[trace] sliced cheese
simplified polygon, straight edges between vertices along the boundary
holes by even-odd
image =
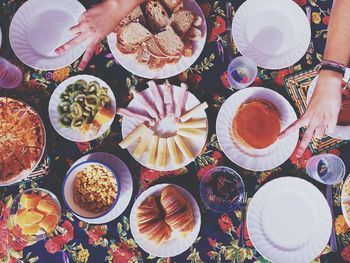
[[[181,160],[180,156],[181,152],[179,155],[178,150],[178,149],[175,142],[173,137],[169,137],[168,139],[167,137],[167,145],[169,152],[171,161],[176,165],[177,165],[181,164]]]
[[[193,139],[193,138],[197,138],[199,139],[206,136],[206,132],[207,131],[196,128],[192,129],[193,128],[190,128],[186,129],[178,129],[177,134],[182,136],[185,137]]]
[[[156,166],[160,168],[166,167],[165,166],[167,154],[167,142],[165,138],[159,138],[158,145],[157,153]]]
[[[152,135],[151,133],[145,133],[141,138],[141,140],[135,149],[133,154],[136,158],[140,159],[142,155],[146,149],[146,148],[149,143],[150,139]]]
[[[152,135],[149,147],[149,151],[148,162],[147,160],[148,165],[155,165],[157,149],[159,137],[155,135]]]
[[[190,119],[195,115],[198,113],[199,113],[207,108],[208,108],[208,106],[207,102],[204,102],[196,106],[189,111],[184,114],[180,119],[181,122],[185,122]]]
[[[133,143],[140,137],[141,137],[146,134],[153,134],[153,131],[147,127],[143,124],[142,124],[137,127],[129,134],[124,138],[122,142],[119,143],[120,147],[124,149],[131,145]]]
[[[189,159],[191,160],[195,158],[193,154],[188,148],[181,137],[182,136],[176,135],[174,138],[175,141],[177,145],[181,151],[184,155],[185,156]]]
[[[203,128],[207,127],[207,119],[200,119],[202,120],[191,121],[180,123],[182,122],[178,123],[178,128]]]

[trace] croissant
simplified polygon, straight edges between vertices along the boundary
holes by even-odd
[[[164,221],[170,226],[172,230],[176,229],[182,232],[187,232],[192,230],[194,226],[194,220],[192,208],[190,204],[176,188],[172,186],[167,186],[162,190],[161,195],[160,202],[163,207],[166,217],[165,215]]]
[[[161,208],[158,204],[157,199],[155,196],[151,195],[145,199],[137,209],[137,219],[139,224],[158,221],[162,218],[162,213]]]
[[[158,220],[160,221],[142,223],[138,225],[140,233],[145,235],[147,239],[153,241],[157,244],[158,244],[167,240],[170,238],[172,232],[170,228],[163,220]]]

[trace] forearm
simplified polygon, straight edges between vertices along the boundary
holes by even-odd
[[[328,33],[326,46],[324,54],[324,60],[330,60],[347,65],[348,65],[350,58],[350,0],[334,0],[333,6],[332,8],[330,21],[328,29]]]
[[[143,2],[145,0],[107,0],[105,1],[109,3],[111,9],[113,9],[116,13],[116,17],[119,19],[117,20],[121,20],[126,16],[135,8]]]

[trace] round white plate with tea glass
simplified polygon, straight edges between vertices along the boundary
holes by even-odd
[[[152,255],[159,257],[172,257],[180,254],[184,252],[191,247],[191,246],[196,240],[198,236],[200,230],[201,224],[201,216],[199,208],[197,202],[189,192],[183,188],[179,186],[171,184],[159,184],[149,188],[142,193],[136,200],[132,208],[130,215],[130,227],[133,238],[134,237],[135,241],[143,250]],[[192,209],[193,213],[194,226],[192,230],[186,233],[182,233],[179,231],[173,230],[169,239],[158,244],[148,239],[144,234],[140,233],[138,225],[137,213],[137,209],[143,202],[146,198],[152,195],[159,196],[161,192],[166,186],[172,186],[176,188],[181,194],[189,203]]]
[[[113,209],[106,214],[98,218],[83,218],[75,214],[74,215],[81,220],[93,224],[103,224],[111,221],[120,216],[124,212],[128,205],[131,199],[133,191],[133,182],[131,174],[128,168],[119,158],[112,154],[103,152],[96,152],[84,156],[79,159],[75,162],[67,173],[68,174],[73,168],[82,163],[87,162],[100,162],[106,165],[111,168],[118,178],[120,185],[120,191],[118,199],[116,204]]]
[[[272,90],[261,87],[251,87],[236,92],[227,99],[219,111],[216,123],[216,130],[219,143],[227,157],[233,162],[246,169],[256,171],[270,170],[284,163],[292,154],[297,144],[299,133],[298,131],[295,132],[282,139],[277,139],[274,143],[267,147],[262,149],[254,149],[243,144],[234,136],[232,126],[234,120],[237,113],[243,104],[250,101],[264,101],[272,105],[278,113],[280,120],[280,130],[282,131],[297,119],[296,113],[288,101],[283,96]]]
[[[349,122],[345,124],[346,123],[342,124],[338,124],[335,129],[333,133],[326,132],[327,135],[333,138],[341,140],[350,140],[350,119],[349,114],[350,116],[350,110],[348,110],[342,114],[344,119],[345,117]],[[312,81],[309,88],[308,87],[307,98],[307,103],[308,105],[310,101],[313,93],[315,89],[318,78],[318,76],[316,76]],[[349,80],[350,76],[350,69],[348,68],[347,67],[343,80],[343,87],[345,87],[348,80]],[[348,105],[344,104],[344,107],[350,107],[350,102],[346,104],[348,104]],[[349,97],[346,101],[350,101]],[[339,119],[338,118],[338,123],[339,123]],[[342,108],[341,111],[342,113]]]
[[[302,9],[293,1],[287,0],[269,0],[265,1],[255,0],[247,0],[238,9],[233,19],[232,26],[232,34],[237,47],[241,54],[250,58],[260,67],[270,69],[278,69],[287,67],[292,65],[301,59],[304,55],[308,48],[311,36],[311,32],[310,25],[306,16]]]
[[[117,33],[112,33],[107,36],[109,47],[114,57],[120,65],[130,72],[141,77],[151,79],[162,79],[169,78],[178,74],[182,72],[188,68],[197,60],[201,53],[205,45],[207,36],[207,30],[206,19],[198,3],[194,0],[184,0],[183,3],[185,8],[193,12],[197,16],[201,17],[202,21],[203,21],[202,25],[198,27],[202,34],[201,38],[197,41],[193,41],[192,56],[188,57],[182,56],[179,61],[174,64],[167,64],[163,67],[159,69],[150,69],[148,65],[140,64],[137,59],[135,54],[123,54],[117,47]]]
[[[20,7],[14,16],[11,23],[9,31],[9,37],[12,48],[19,59],[25,64],[33,68],[41,70],[52,70],[65,67],[77,60],[83,54],[88,44],[84,42],[67,52],[61,55],[56,54],[55,49],[70,40],[74,35],[68,30],[73,26],[77,24],[79,16],[86,11],[82,4],[75,0],[29,0]]]
[[[329,240],[332,226],[332,218],[330,209],[324,196],[315,186],[303,179],[292,177],[281,177],[273,180],[267,183],[258,190],[250,201],[247,212],[247,225],[249,236],[254,246],[261,255],[271,262],[300,263],[309,262],[318,257],[325,248]]]
[[[133,143],[127,148],[130,154],[142,165],[150,169],[165,171],[172,171],[186,166],[196,158],[205,146],[208,134],[208,129],[207,116],[205,110],[201,110],[192,116],[191,120],[206,120],[205,128],[200,129],[204,136],[193,136],[192,138],[186,137],[182,137],[184,143],[192,154],[194,158],[185,157],[185,155],[181,156],[181,161],[179,164],[175,164],[171,159],[169,154],[167,154],[164,168],[157,165],[152,165],[148,163],[150,150],[148,148],[140,158],[136,158],[134,154],[135,150],[138,145],[138,142]],[[167,117],[158,122],[155,127],[152,128],[155,134],[156,135],[162,138],[169,138],[178,134],[178,125],[173,117]],[[124,117],[122,123],[122,136],[124,138],[137,128],[143,122],[135,118]],[[144,106],[139,103],[137,99],[133,99],[128,105],[127,109],[143,115],[147,116],[148,114]],[[183,112],[188,112],[196,106],[200,104],[200,102],[192,93],[188,92],[187,100],[184,106]],[[178,101],[182,87],[172,85],[172,89],[175,105]],[[149,102],[154,102],[154,98],[150,87],[141,92]],[[161,84],[159,89],[161,96],[163,96],[165,84]]]
[[[68,140],[78,142],[84,142],[94,140],[101,136],[106,132],[113,122],[116,110],[116,101],[112,89],[103,80],[91,75],[76,75],[65,80],[55,89],[50,99],[48,108],[50,121],[56,131],[63,137]],[[102,98],[108,101],[108,120],[104,121],[97,130],[91,126],[85,130],[84,125],[90,117],[95,118],[102,107],[99,106],[99,110],[96,108]],[[76,110],[78,115],[72,119],[65,120],[64,116],[72,114],[74,105],[78,108],[74,109],[74,115]],[[97,84],[95,92],[86,90],[89,85],[95,83]],[[90,96],[93,101],[94,105],[91,104],[87,105],[86,99],[89,99]],[[97,111],[95,114],[86,117],[85,114]],[[73,122],[78,122],[81,118],[81,122],[79,128]],[[77,88],[78,82],[85,87]],[[62,107],[67,107],[67,109],[62,109]],[[84,104],[82,104],[85,98],[86,98]]]

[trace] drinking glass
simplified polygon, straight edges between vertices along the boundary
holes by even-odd
[[[234,58],[230,63],[227,71],[228,75],[228,80],[231,86],[235,89],[242,89],[247,87],[252,83],[253,83],[256,78],[257,74],[257,66],[254,61],[247,57],[243,56],[241,56]]]

